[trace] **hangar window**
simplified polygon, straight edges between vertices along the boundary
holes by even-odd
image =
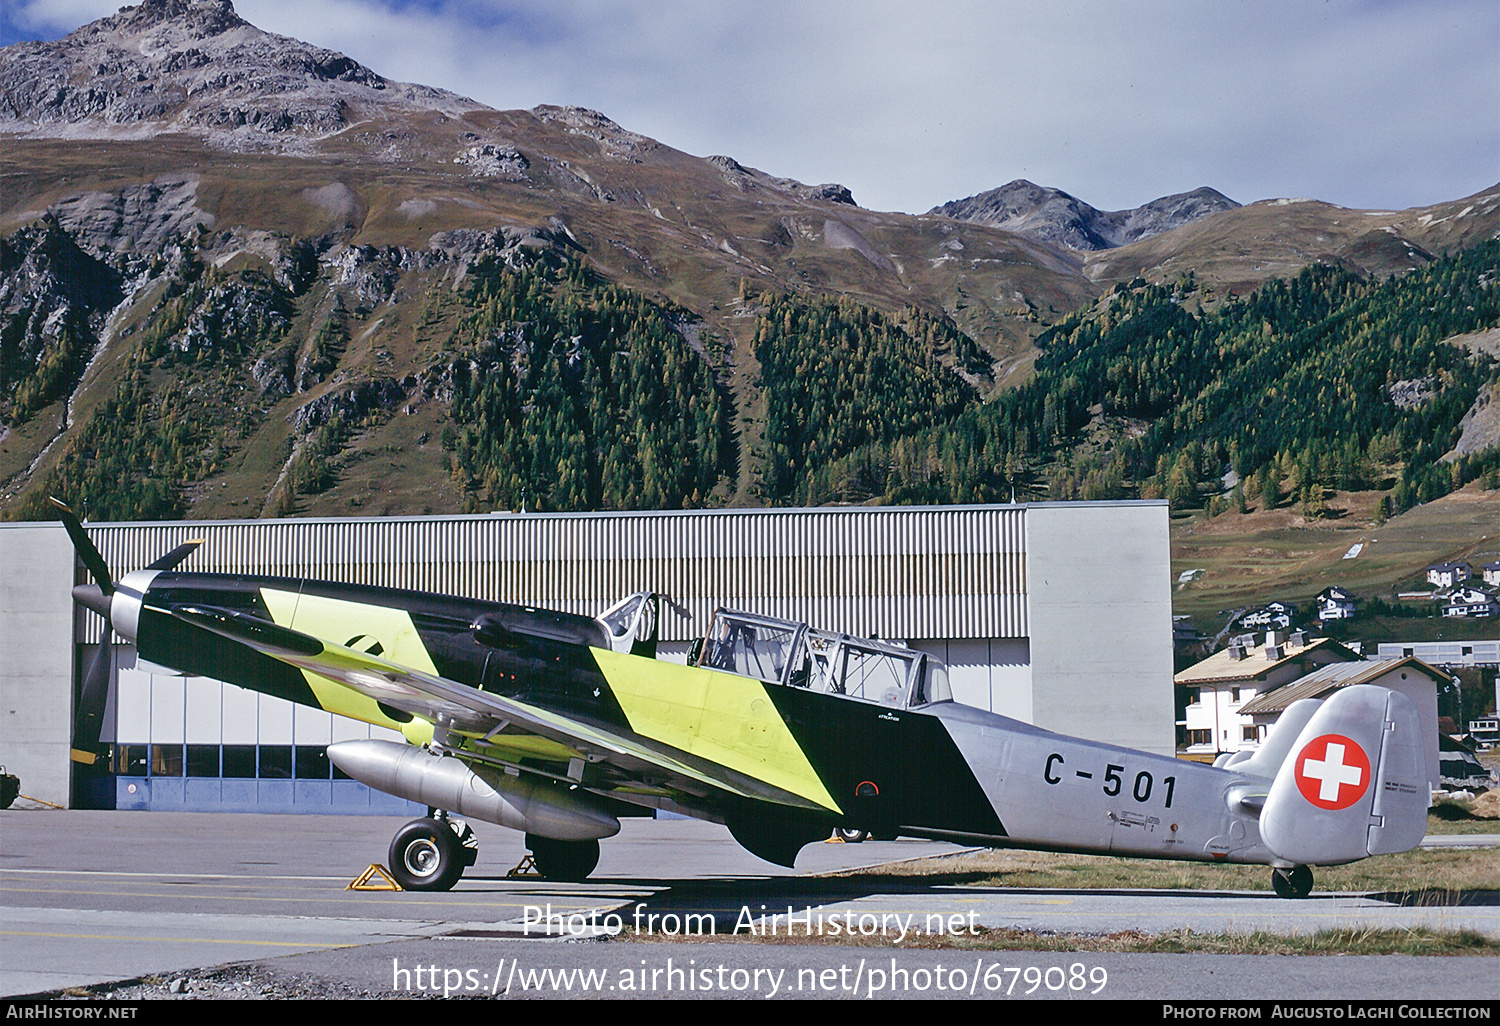
[[[182,777],[184,772],[184,747],[179,744],[164,745],[155,743],[151,748],[151,776]]]
[[[292,775],[292,746],[262,745],[259,751],[259,776],[263,779],[290,779]]]
[[[186,775],[190,777],[218,777],[220,764],[219,753],[219,746],[188,744],[186,748]]]
[[[295,748],[295,764],[296,776],[300,779],[309,779],[326,780],[330,778],[330,763],[325,746],[306,746],[300,745]]]
[[[114,750],[115,762],[115,771],[118,775],[143,777],[148,775],[149,759],[149,745],[116,745]]]
[[[254,778],[256,774],[256,750],[254,745],[225,745],[222,750],[223,764],[222,776],[226,778]]]

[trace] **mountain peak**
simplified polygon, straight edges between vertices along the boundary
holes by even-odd
[[[162,132],[190,132],[232,149],[287,147],[295,137],[325,137],[361,120],[424,109],[459,114],[482,106],[441,90],[393,83],[346,55],[262,30],[241,19],[230,0],[143,0],[53,42],[23,42],[0,50],[0,131],[44,136],[89,137],[142,137]]]
[[[1157,199],[1134,209],[1103,212],[1061,190],[1018,179],[1000,187],[960,200],[951,201],[932,209],[929,214],[990,225],[1048,241],[1074,250],[1091,251],[1115,248],[1160,233],[1218,211],[1232,209],[1241,205],[1209,187]]]
[[[117,31],[130,34],[142,33],[165,23],[172,23],[195,38],[205,39],[247,24],[236,12],[230,0],[143,0],[139,5],[123,7],[116,15],[84,27],[108,25]]]

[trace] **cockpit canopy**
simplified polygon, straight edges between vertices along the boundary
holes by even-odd
[[[906,709],[952,699],[945,662],[927,653],[886,642],[820,630],[798,622],[720,608],[715,614],[707,635],[688,660],[695,665],[717,669],[784,686],[797,687]]]

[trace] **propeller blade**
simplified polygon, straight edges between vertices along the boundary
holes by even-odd
[[[151,563],[145,568],[150,570],[167,571],[174,569],[202,544],[203,539],[195,539],[185,542]]]
[[[76,711],[71,757],[76,762],[91,764],[95,762],[108,699],[110,679],[113,662],[113,631],[107,624],[97,651],[86,673]]]
[[[62,512],[62,521],[77,553],[92,577],[105,595],[111,595],[115,589],[107,564],[84,530],[78,518],[68,506],[53,496],[50,501]]]

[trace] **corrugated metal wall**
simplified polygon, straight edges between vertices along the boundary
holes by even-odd
[[[998,638],[1027,636],[1025,506],[665,512],[630,514],[510,514],[490,516],[89,525],[90,534],[116,576],[148,564],[185,539],[205,539],[181,570],[313,578],[452,594],[595,614],[634,590],[657,590],[689,609],[690,621],[664,608],[662,638],[679,641],[700,635],[717,605],[731,606],[879,638]],[[86,630],[96,640],[98,618],[88,616]]]

